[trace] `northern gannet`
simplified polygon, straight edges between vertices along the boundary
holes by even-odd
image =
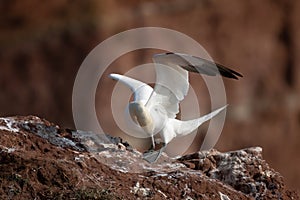
[[[155,162],[167,145],[173,138],[186,135],[191,133],[203,123],[212,118],[226,108],[226,105],[206,115],[196,119],[186,121],[182,121],[175,118],[179,111],[179,104],[187,94],[189,87],[189,81],[188,72],[194,72],[211,76],[220,75],[229,78],[237,79],[243,75],[224,66],[205,59],[185,54],[175,53],[163,53],[161,54],[156,54],[152,57],[155,64],[156,77],[156,81],[154,89],[147,84],[135,79],[118,74],[110,74],[109,77],[122,83],[129,87],[133,93],[134,98],[132,102],[129,103],[125,113],[129,119],[129,117],[152,139],[152,149],[145,153],[143,158],[149,162]],[[154,149],[156,144],[153,136],[159,132],[163,146],[160,150],[156,151]]]

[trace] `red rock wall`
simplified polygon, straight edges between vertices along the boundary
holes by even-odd
[[[299,18],[300,3],[296,1],[277,0],[255,1],[218,1],[196,0],[164,2],[159,0],[153,1],[98,1],[92,0],[76,3],[65,1],[54,1],[41,3],[33,0],[22,1],[7,1],[0,3],[1,16],[0,23],[0,64],[1,68],[0,79],[0,115],[25,115],[32,114],[41,116],[64,126],[73,126],[71,104],[72,87],[79,66],[90,50],[106,38],[121,31],[142,26],[154,26],[170,28],[187,34],[202,44],[214,59],[241,72],[245,77],[239,81],[225,81],[228,100],[230,106],[224,130],[216,148],[224,151],[258,145],[262,146],[266,160],[285,177],[288,184],[295,188],[300,188],[300,173],[298,167],[300,163],[299,151],[300,141],[300,55],[300,37]],[[106,131],[111,132],[118,131],[112,122],[109,106],[101,107],[100,101],[105,105],[110,104],[110,99],[102,95],[110,92],[113,86],[105,78],[102,82],[108,86],[99,85],[97,96],[97,109],[101,116],[110,116],[103,118],[99,117]],[[149,60],[153,51],[138,51],[127,55],[116,61],[109,71],[125,72],[131,67]],[[199,90],[204,90],[200,85]]]

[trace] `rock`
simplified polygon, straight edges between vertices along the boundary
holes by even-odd
[[[184,156],[176,160],[163,155],[156,164],[150,164],[142,159],[142,154],[133,148],[126,142],[119,138],[112,137],[108,135],[97,135],[92,133],[77,130],[63,129],[56,125],[34,116],[18,117],[0,118],[0,167],[1,185],[0,189],[1,199],[131,199],[220,199],[224,200],[235,199],[298,199],[297,193],[286,188],[282,176],[277,172],[269,167],[267,163],[261,157],[262,148],[257,147],[224,153],[214,150],[199,152]]]
[[[288,196],[291,200],[293,196],[291,191],[287,190],[283,182],[283,177],[268,165],[265,160],[262,159],[262,148],[258,147],[251,148],[245,149],[225,153],[221,153],[215,150],[205,151],[199,152],[181,157],[178,160],[185,164],[192,169],[201,171],[210,178],[218,180],[227,185],[229,185],[238,191],[253,197],[256,199],[286,199]],[[191,165],[185,163],[193,163],[192,168],[190,167]]]

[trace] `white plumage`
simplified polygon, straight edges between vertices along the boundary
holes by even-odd
[[[201,73],[209,75],[215,75],[220,74],[226,77],[237,79],[237,76],[243,76],[238,73],[230,69],[223,66],[204,59],[184,54],[173,53],[155,54],[152,60],[155,62],[156,78],[156,83],[154,89],[150,86],[142,82],[126,76],[118,74],[110,74],[110,78],[117,80],[128,86],[134,94],[134,98],[132,102],[129,103],[127,110],[127,118],[131,117],[132,120],[148,135],[152,138],[152,145],[154,150],[155,146],[154,134],[159,133],[165,147],[172,139],[179,136],[183,136],[191,133],[203,123],[212,118],[226,108],[226,105],[206,115],[196,119],[185,121],[175,119],[179,111],[179,104],[188,93],[189,83],[188,71]],[[153,158],[145,158],[150,162],[154,162],[159,156],[161,151]]]

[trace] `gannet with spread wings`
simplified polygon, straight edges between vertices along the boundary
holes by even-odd
[[[144,154],[144,158],[149,162],[155,162],[167,145],[173,138],[190,134],[202,124],[215,116],[227,107],[226,105],[206,115],[196,119],[186,121],[182,121],[175,118],[179,111],[179,104],[184,98],[187,95],[189,87],[189,81],[188,72],[194,72],[212,76],[221,75],[228,78],[238,79],[238,77],[243,77],[239,73],[219,64],[197,57],[189,55],[177,53],[164,53],[154,55],[153,60],[155,64],[156,76],[156,82],[154,89],[150,86],[138,80],[118,74],[110,74],[111,78],[119,81],[130,88],[134,95],[133,101],[129,103],[127,110],[132,120],[141,127],[144,132],[152,138],[152,149]],[[154,138],[156,132],[160,135],[162,140],[163,146],[160,150],[156,151],[154,149],[156,144]]]

